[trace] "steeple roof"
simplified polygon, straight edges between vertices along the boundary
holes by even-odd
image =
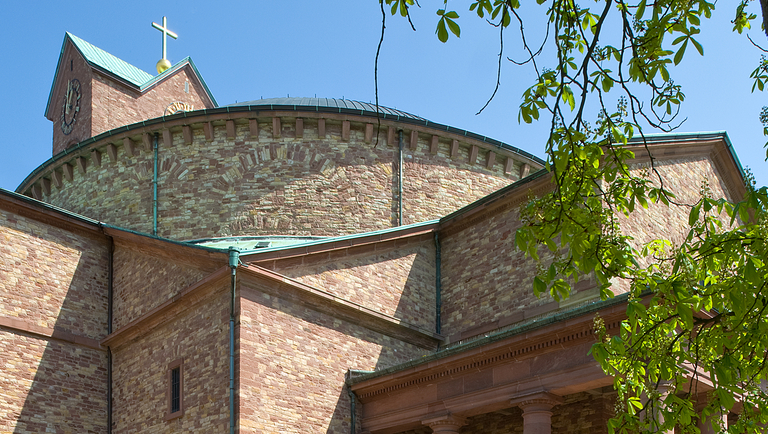
[[[154,78],[154,76],[85,41],[66,31],[65,42],[68,37],[90,65],[99,68],[132,84],[140,87],[146,82]]]

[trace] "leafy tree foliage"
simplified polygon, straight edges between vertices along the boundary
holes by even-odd
[[[768,266],[768,189],[756,187],[747,173],[745,196],[735,204],[715,196],[705,183],[696,203],[679,203],[652,163],[649,171],[631,170],[628,162],[636,156],[627,145],[631,138],[642,145],[648,130],[671,131],[677,127],[676,116],[686,96],[673,79],[674,67],[693,51],[703,56],[704,48],[697,39],[703,22],[710,18],[715,5],[705,0],[594,0],[581,5],[572,0],[536,0],[541,10],[534,24],[546,27],[547,38],[541,47],[529,45],[519,0],[475,0],[468,3],[468,12],[497,26],[503,46],[505,32],[513,32],[528,52],[527,59],[511,62],[533,68],[537,78],[523,94],[517,118],[522,122],[549,122],[551,131],[546,145],[547,163],[554,184],[551,193],[532,199],[522,211],[524,225],[516,234],[517,246],[538,261],[541,246],[547,246],[550,257],[534,281],[534,291],[559,299],[569,296],[572,283],[589,275],[596,277],[603,298],[613,297],[617,281],[628,287],[627,317],[618,333],[609,334],[598,319],[599,342],[591,350],[605,371],[613,376],[620,410],[609,425],[611,432],[657,431],[675,428],[696,433],[698,419],[711,420],[717,429],[724,429],[720,415],[733,411],[740,413],[737,423],[727,429],[733,432],[759,432],[768,422]],[[661,239],[641,244],[621,230],[620,219],[639,208],[674,207],[688,215],[682,243]],[[459,14],[445,0],[437,11],[436,35],[441,42],[460,35]],[[748,0],[736,4],[732,30],[741,33],[756,21]],[[768,80],[768,62],[764,57],[752,75],[753,89],[763,91]],[[408,17],[414,0],[384,0],[393,13]],[[700,381],[713,384],[704,409],[696,409]],[[768,136],[768,108],[761,115]],[[587,113],[596,111],[599,115],[588,123]],[[615,110],[607,101],[618,101]]]

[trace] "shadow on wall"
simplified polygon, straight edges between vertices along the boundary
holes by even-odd
[[[46,227],[50,236],[34,231],[37,248],[27,247],[35,268],[17,284],[35,288],[26,307],[36,316],[35,325],[52,325],[54,338],[45,338],[36,334],[12,331],[10,342],[4,342],[1,346],[11,345],[18,372],[4,374],[17,380],[11,390],[2,390],[24,398],[13,433],[72,432],[107,432],[107,352],[98,347],[98,341],[107,335],[107,248],[105,242]],[[73,253],[80,254],[72,274],[65,274]],[[68,250],[72,255],[60,255]]]
[[[256,282],[242,281],[241,289],[240,364],[242,368],[240,387],[241,428],[259,423],[264,431],[349,433],[352,418],[350,398],[345,383],[346,370],[380,370],[429,354],[434,348],[427,349],[374,330],[359,320],[344,319],[332,313],[332,305],[291,290],[269,288]],[[404,252],[391,251],[375,256],[359,256],[310,267],[286,269],[276,271],[317,288],[411,323],[420,318],[419,326],[427,332],[434,332],[434,250],[430,242],[407,246]],[[362,291],[391,291],[398,287],[400,293],[377,299]],[[361,408],[360,403],[356,407],[356,432],[360,432]],[[389,277],[391,284],[389,288],[378,285],[387,281],[374,276],[378,271],[380,275]],[[358,280],[369,285],[355,285]],[[387,299],[391,306],[381,306]]]

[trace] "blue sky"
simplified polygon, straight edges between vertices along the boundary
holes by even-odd
[[[43,116],[65,31],[69,32],[152,74],[161,53],[160,33],[150,26],[168,16],[168,27],[179,35],[179,40],[168,40],[168,58],[173,62],[191,56],[220,105],[268,97],[315,96],[374,101],[374,59],[380,31],[380,14],[376,0],[320,1],[233,1],[205,2],[192,0],[181,2],[107,2],[99,1],[47,2],[25,1],[4,5],[5,22],[0,28],[4,102],[0,107],[1,138],[0,187],[14,190],[30,171],[51,157],[52,124]],[[379,96],[381,104],[497,139],[542,157],[547,125],[521,125],[516,121],[521,92],[532,82],[532,72],[505,62],[499,94],[482,115],[475,115],[494,89],[498,48],[498,32],[472,15],[459,2],[451,2],[461,16],[462,37],[442,45],[435,36],[436,11],[443,2],[421,1],[422,9],[413,11],[416,33],[400,17],[389,17],[379,65]],[[720,2],[711,23],[705,23],[700,39],[706,50],[703,58],[690,49],[684,64],[673,73],[687,95],[681,118],[688,118],[678,132],[726,130],[743,165],[753,170],[759,185],[768,185],[768,165],[765,161],[764,139],[758,117],[761,107],[768,104],[768,94],[752,94],[749,75],[761,56],[745,37],[729,32],[733,5]],[[513,56],[521,52],[515,28],[506,33],[504,53]],[[750,35],[768,46],[765,35],[755,28]],[[530,22],[527,28],[536,36],[537,23]]]

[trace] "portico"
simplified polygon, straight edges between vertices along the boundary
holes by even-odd
[[[362,404],[362,425],[364,432],[387,434],[429,428],[434,433],[475,432],[470,423],[476,416],[498,412],[516,417],[522,412],[522,434],[550,434],[559,430],[553,429],[552,420],[569,396],[585,393],[589,396],[601,396],[611,387],[612,379],[605,375],[589,351],[595,339],[592,329],[594,317],[598,312],[610,329],[615,329],[624,314],[624,304],[619,300],[612,300],[565,311],[450,347],[429,357],[386,370],[353,378],[348,382]],[[610,415],[600,416],[607,420]]]

